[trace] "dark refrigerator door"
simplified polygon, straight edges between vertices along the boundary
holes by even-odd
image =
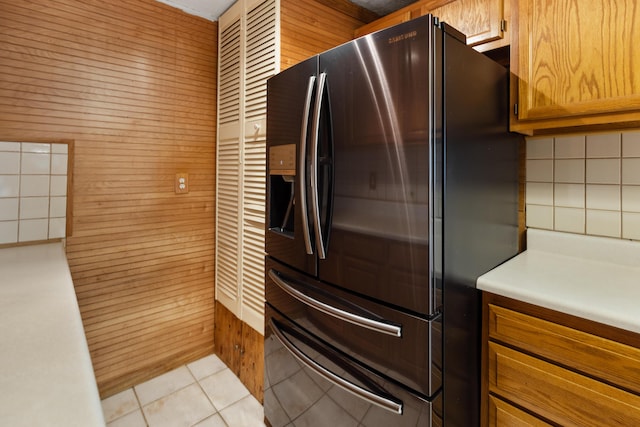
[[[319,274],[321,279],[354,292],[423,316],[432,316],[439,307],[431,282],[433,264],[430,245],[431,192],[430,187],[431,167],[430,139],[431,119],[432,46],[434,27],[429,16],[364,37],[321,54],[319,62],[319,73],[326,73],[326,87],[331,127],[325,130],[331,137],[333,153],[333,204],[326,259],[319,261]]]
[[[317,275],[317,267],[313,236],[313,228],[309,218],[308,189],[308,172],[306,162],[308,147],[307,140],[311,131],[311,118],[315,99],[316,85],[317,57],[313,57],[269,79],[267,85],[267,198],[266,253],[288,265],[312,275]]]

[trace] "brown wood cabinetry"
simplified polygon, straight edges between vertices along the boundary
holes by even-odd
[[[485,311],[486,330],[484,400],[486,409],[482,425],[495,426],[527,425],[534,426],[556,425],[577,426],[618,426],[640,425],[640,337],[636,334],[527,304],[485,293]]]
[[[640,54],[634,43],[640,39],[640,11],[635,0],[623,0],[615,2],[582,2],[554,0],[517,0],[513,15],[517,20],[517,28],[511,51],[511,69],[515,77],[513,92],[514,107],[512,129],[525,133],[584,125],[599,125],[614,123],[621,125],[638,124],[640,109],[640,75],[637,71],[639,66]]]
[[[215,309],[215,352],[220,358],[248,389],[255,398],[262,402],[263,398],[263,381],[264,371],[263,367],[264,347],[263,335],[239,319],[220,302],[216,302]]]
[[[510,40],[505,36],[506,22],[504,17],[509,13],[509,0],[421,0],[357,29],[354,34],[357,37],[413,19],[430,13],[467,35],[467,44],[475,46],[482,51],[508,45]]]
[[[467,36],[467,44],[471,46],[483,45],[490,42],[500,41],[503,43],[493,43],[486,48],[494,48],[504,46],[509,44],[509,40],[505,37],[506,23],[505,18],[505,0],[457,0],[433,9],[429,12],[436,16],[442,21],[449,24]],[[484,46],[477,50],[487,50]],[[507,9],[509,5],[508,0],[506,0]]]

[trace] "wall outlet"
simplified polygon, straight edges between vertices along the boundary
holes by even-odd
[[[188,177],[188,173],[176,173],[175,184],[175,193],[178,194],[184,194],[189,192]]]

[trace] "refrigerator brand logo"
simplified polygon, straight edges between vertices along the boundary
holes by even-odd
[[[417,31],[413,31],[406,33],[402,34],[392,37],[389,38],[389,44],[393,44],[401,41],[411,39],[416,37],[417,35]]]

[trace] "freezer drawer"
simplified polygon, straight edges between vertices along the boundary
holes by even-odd
[[[400,311],[359,297],[310,278],[267,258],[266,299],[273,307],[331,345],[385,375],[427,396],[435,394],[441,386],[442,348],[442,325],[439,317],[431,321],[409,315]]]
[[[433,427],[442,426],[442,404],[440,394],[432,399],[426,399],[418,396],[393,381],[384,378],[345,354],[333,348],[281,314],[267,304],[266,312],[265,351],[265,416],[272,427],[295,426],[364,426],[368,427],[415,426]]]

